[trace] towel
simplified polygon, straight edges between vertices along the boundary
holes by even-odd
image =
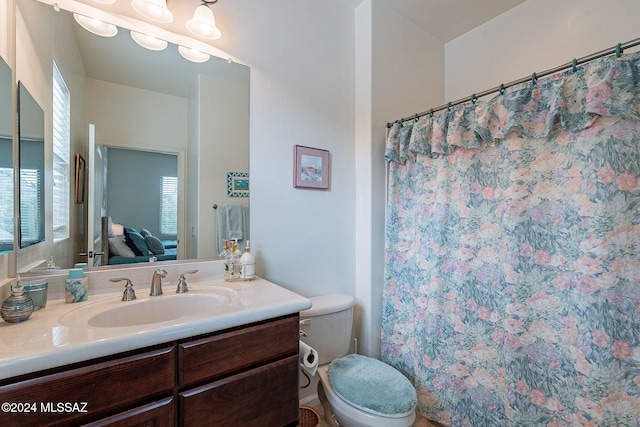
[[[237,204],[225,204],[223,205],[218,205],[216,215],[216,229],[218,245],[218,253],[221,253],[223,249],[223,239],[229,240],[238,239],[238,249],[243,253],[246,243],[249,238],[249,207]]]
[[[242,206],[235,204],[228,204],[223,207],[225,209],[227,218],[227,233],[228,239],[232,240],[237,239],[238,241],[243,239],[243,232],[244,222],[242,212]]]

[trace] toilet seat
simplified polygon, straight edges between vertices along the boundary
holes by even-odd
[[[327,369],[328,378],[335,393],[347,403],[362,411],[379,416],[395,418],[406,417],[414,412],[417,401],[415,389],[409,380],[394,368],[378,360],[357,354],[351,354],[344,357],[334,360]]]

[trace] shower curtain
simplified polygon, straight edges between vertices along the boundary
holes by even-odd
[[[485,102],[477,100],[446,109],[439,115],[392,126],[385,151],[389,169],[382,332],[382,360],[401,371],[414,382],[418,395],[418,410],[428,418],[450,426],[640,426],[640,54],[606,57],[550,77],[519,84]]]

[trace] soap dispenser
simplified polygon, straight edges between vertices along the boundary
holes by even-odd
[[[84,270],[80,268],[69,269],[68,277],[65,281],[65,303],[74,303],[86,301],[88,297],[88,278],[84,274]]]
[[[229,255],[225,262],[225,281],[237,281],[240,277],[239,250],[238,250],[235,242],[231,242],[231,246],[229,250]]]
[[[255,278],[255,259],[254,255],[250,251],[250,242],[251,241],[247,240],[245,251],[240,258],[240,274],[242,280],[251,280]]]
[[[233,266],[232,259],[232,254],[229,249],[228,245],[229,241],[223,238],[224,245],[223,250],[219,256],[224,257],[224,281],[232,281]]]
[[[25,292],[18,275],[15,283],[11,288],[11,294],[3,303],[0,309],[0,315],[5,322],[12,323],[16,323],[27,320],[33,312],[34,308],[32,299],[27,292]]]

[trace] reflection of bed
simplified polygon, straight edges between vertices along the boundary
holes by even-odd
[[[120,235],[113,235],[112,230],[112,222],[110,217],[103,217],[102,224],[102,235],[103,265],[129,264],[143,262],[149,262],[150,257],[155,257],[158,261],[175,260],[177,253],[177,240],[160,240],[156,238],[151,239],[143,236],[135,230],[129,227],[122,227],[124,234]]]

